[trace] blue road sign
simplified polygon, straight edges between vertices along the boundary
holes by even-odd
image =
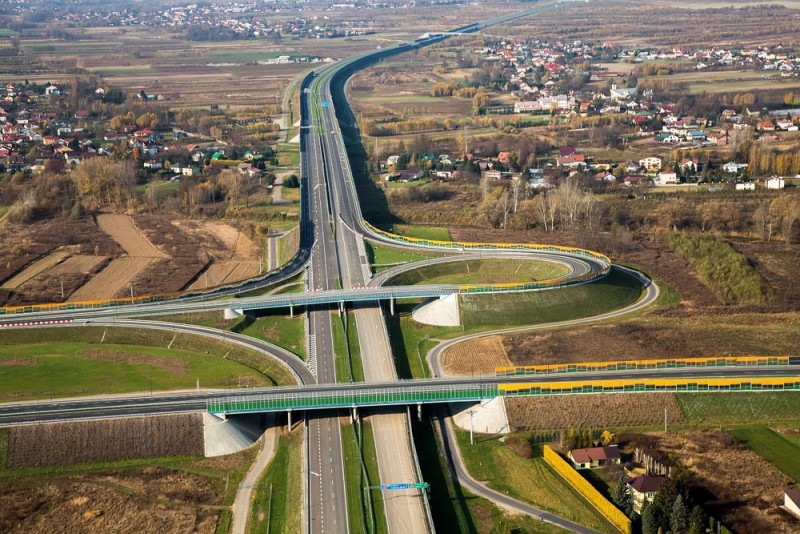
[[[327,107],[329,106],[329,102],[327,101],[323,101],[322,104],[323,107]]]
[[[382,484],[380,487],[382,491],[387,490],[392,490],[411,489],[412,484],[406,483],[401,483],[399,484]]]

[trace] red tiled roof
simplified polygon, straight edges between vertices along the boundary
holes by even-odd
[[[574,449],[570,451],[570,455],[576,462],[581,463],[595,461],[616,460],[621,458],[619,450],[617,446],[609,446],[607,447],[600,447],[590,448]]]
[[[627,481],[630,486],[639,493],[651,493],[657,491],[665,477],[658,475],[640,475]]]

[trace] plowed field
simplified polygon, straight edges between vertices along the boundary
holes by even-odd
[[[608,429],[612,430],[627,427],[663,425],[665,406],[667,410],[668,422],[677,424],[686,422],[673,394],[644,393],[642,394],[605,394],[526,397],[506,398],[506,408],[509,424],[515,430],[550,430],[585,428]]]
[[[503,338],[499,336],[487,336],[460,343],[446,350],[442,356],[442,362],[447,373],[453,375],[486,374],[493,374],[497,367],[512,365],[503,346]]]
[[[129,256],[136,257],[163,258],[167,256],[152,244],[140,231],[135,225],[132,219],[128,215],[108,214],[102,214],[97,216],[97,222],[100,228],[107,233],[122,246]]]
[[[235,282],[254,277],[259,274],[259,266],[258,262],[223,261],[212,264],[205,273],[187,288],[189,290],[199,290]]]
[[[1,287],[4,289],[14,289],[22,285],[39,274],[56,265],[70,254],[68,251],[56,251],[36,261],[19,273],[5,282]]]
[[[122,258],[112,261],[108,266],[82,286],[69,297],[68,302],[74,302],[112,298],[129,286],[130,281],[134,279],[138,274],[149,266],[156,259],[151,257],[134,257],[132,258]],[[138,290],[144,292],[146,288]]]

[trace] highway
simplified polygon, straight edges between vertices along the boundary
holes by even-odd
[[[332,230],[328,172],[322,147],[323,140],[317,124],[313,123],[311,107],[310,77],[306,77],[301,85],[301,130],[300,135],[301,171],[310,203],[310,215],[314,239],[311,254],[311,261],[306,280],[307,289],[329,291],[339,286],[339,273],[336,250]],[[307,419],[306,452],[308,456],[305,483],[307,487],[307,526],[312,533],[348,532],[348,518],[340,421],[338,417],[315,414]],[[307,318],[307,351],[309,365],[319,384],[336,383],[335,362],[330,304],[309,306]]]

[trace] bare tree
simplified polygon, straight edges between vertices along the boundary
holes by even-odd
[[[792,245],[792,237],[794,225],[800,218],[800,200],[793,198],[786,203],[783,222],[783,231],[785,238],[785,242],[787,246]]]
[[[511,195],[507,189],[501,196],[498,202],[500,208],[503,215],[503,228],[507,230],[508,214],[515,210],[515,203]]]
[[[768,233],[768,229],[771,225],[769,206],[765,203],[763,203],[758,206],[753,215],[753,219],[756,226],[756,231],[759,238],[764,241],[769,241],[768,237],[772,237]]]
[[[512,179],[510,190],[513,201],[513,212],[517,213],[520,197],[524,197],[526,190],[526,184],[522,177]]]

